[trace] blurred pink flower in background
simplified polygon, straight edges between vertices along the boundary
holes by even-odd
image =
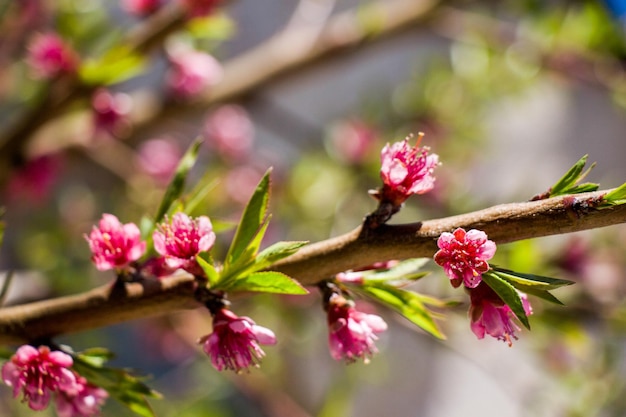
[[[100,414],[100,408],[108,397],[107,391],[99,387],[89,384],[82,376],[77,376],[77,384],[76,388],[70,391],[62,390],[57,394],[55,401],[58,417],[92,417]]]
[[[117,217],[111,214],[103,214],[98,226],[94,226],[90,234],[85,236],[92,253],[92,261],[95,265],[97,269],[102,271],[112,269],[125,269],[130,263],[139,259],[144,253],[146,249],[146,243],[142,241],[139,228],[133,223],[121,224]]]
[[[121,5],[123,9],[127,12],[138,16],[143,17],[147,16],[153,13],[161,7],[163,3],[163,0],[121,0]]]
[[[256,325],[254,321],[247,317],[240,317],[229,310],[222,308],[213,317],[213,333],[200,339],[199,343],[203,344],[203,350],[211,359],[212,364],[219,372],[225,369],[234,371],[238,373],[252,366],[257,366],[265,354],[259,345],[275,345],[276,337],[272,331],[264,327]]]
[[[225,182],[226,191],[229,197],[236,202],[242,204],[246,204],[250,198],[263,174],[262,172],[248,165],[245,165],[233,168],[228,171],[225,176]]]
[[[164,185],[170,181],[182,156],[182,151],[175,140],[168,138],[156,138],[142,142],[139,146],[137,152],[137,163],[141,170],[156,180],[159,184]]]
[[[28,47],[28,53],[27,62],[33,70],[35,76],[42,79],[50,79],[62,74],[66,74],[75,72],[78,66],[79,61],[78,56],[74,50],[59,36],[53,33],[47,33],[45,34],[36,34],[31,41]]]
[[[47,154],[40,156],[28,161],[21,167],[13,172],[8,180],[6,188],[6,195],[9,200],[16,200],[23,199],[31,203],[41,203],[47,198],[54,184],[58,178],[62,167],[62,159],[60,155]]]
[[[203,17],[212,14],[217,7],[221,0],[179,0],[182,6],[187,10],[187,14],[192,18],[197,17]]]
[[[332,151],[341,159],[354,164],[362,162],[373,148],[377,140],[378,134],[374,128],[366,123],[356,119],[346,120],[337,123],[331,128],[330,135],[330,146]]]
[[[231,104],[221,106],[209,114],[205,120],[204,127],[204,134],[207,140],[207,144],[223,157],[229,159],[240,159],[248,155],[252,150],[254,142],[254,125],[250,118],[248,113],[243,107]]]
[[[167,84],[170,91],[174,97],[181,99],[187,99],[199,94],[209,87],[215,85],[221,80],[223,73],[221,64],[212,56],[206,53],[198,51],[183,48],[175,51],[170,55],[171,67],[170,71],[167,76]]]
[[[128,94],[122,93],[112,93],[105,89],[99,89],[94,94],[92,98],[92,103],[94,122],[94,128],[96,132],[105,132],[115,137],[125,137],[130,131],[130,121],[129,117],[132,106],[132,99]]]

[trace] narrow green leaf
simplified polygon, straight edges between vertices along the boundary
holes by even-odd
[[[526,328],[530,331],[530,325],[524,309],[521,297],[517,290],[508,282],[501,278],[496,273],[490,272],[482,274],[482,279],[511,309],[515,315]]]
[[[297,282],[288,276],[282,273],[274,271],[269,271],[265,272],[256,272],[235,281],[226,289],[229,291],[248,291],[298,295],[303,294],[308,294],[308,291]]]
[[[574,284],[574,282],[572,281],[525,273],[521,273],[498,267],[493,267],[493,272],[503,279],[515,286],[522,285],[525,287],[533,287],[542,290],[549,290]]]
[[[542,299],[549,302],[560,305],[565,305],[560,300],[553,295],[553,294],[546,290],[539,289],[535,287],[526,287],[522,285],[516,285],[516,288],[520,291],[525,293]]]
[[[425,306],[419,294],[398,288],[381,281],[375,281],[364,285],[360,289],[371,297],[395,310],[423,330],[440,339],[445,339],[445,336],[442,334],[432,316],[432,314]]]
[[[626,182],[618,187],[609,192],[603,196],[603,204],[608,204],[608,206],[626,204]]]
[[[205,175],[197,184],[191,192],[189,198],[186,202],[184,212],[187,214],[191,214],[205,199],[211,190],[212,190],[217,186],[218,182],[216,179],[210,179]],[[207,173],[207,175],[213,175],[213,173]]]
[[[561,178],[551,187],[550,194],[551,196],[555,196],[559,195],[566,194],[565,190],[566,190],[572,186],[577,182],[588,159],[588,155],[585,155],[577,161],[568,171],[565,175]]]
[[[212,264],[206,260],[201,257],[201,255],[197,255],[196,260],[198,264],[202,269],[205,273],[208,280],[209,286],[212,287],[218,283],[220,277],[218,272]]]
[[[577,194],[596,191],[599,189],[599,184],[595,183],[582,183],[584,184],[579,184],[575,186],[568,189],[567,192],[569,194]]]
[[[268,247],[259,253],[256,258],[253,265],[253,271],[259,271],[268,268],[276,262],[289,256],[297,252],[302,247],[309,243],[305,241],[280,241]]]
[[[97,59],[89,59],[82,64],[79,70],[79,76],[85,84],[98,86],[114,84],[131,78],[139,74],[143,71],[146,61],[144,56],[135,53],[126,47],[117,47],[112,49],[103,56]]]
[[[192,143],[179,163],[174,176],[166,190],[154,220],[155,224],[161,221],[172,205],[182,194],[184,189],[187,176],[194,165],[196,161],[200,145],[202,141],[198,139]]]
[[[245,252],[247,248],[258,234],[265,220],[269,201],[270,183],[270,175],[271,169],[269,169],[262,178],[243,212],[240,222],[226,257],[225,264],[233,264]]]
[[[145,417],[156,417],[156,415],[147,401],[145,397],[131,393],[121,393],[115,397],[117,400],[125,405],[132,411],[136,414]]]

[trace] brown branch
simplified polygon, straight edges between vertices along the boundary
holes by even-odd
[[[288,274],[306,285],[312,285],[320,280],[342,271],[386,260],[433,256],[436,249],[436,239],[443,231],[451,231],[458,227],[483,229],[493,241],[499,244],[525,239],[592,229],[626,222],[626,204],[603,209],[585,208],[585,205],[593,207],[608,190],[530,202],[505,204],[466,214],[408,225],[385,225],[366,232],[360,227],[344,235],[306,246],[297,253],[275,265],[274,269]],[[194,299],[195,284],[192,276],[180,275],[158,281],[126,284],[125,288],[106,286],[81,294],[0,309],[0,344],[15,344],[115,324],[123,321],[147,317],[200,306]]]

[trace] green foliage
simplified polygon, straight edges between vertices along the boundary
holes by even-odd
[[[309,293],[308,291],[297,282],[288,276],[282,273],[274,271],[267,271],[265,272],[255,272],[247,275],[243,278],[233,281],[231,285],[226,288],[230,291],[247,291],[264,292],[282,294],[292,294],[296,295]]]
[[[482,275],[482,280],[502,299],[504,303],[508,305],[519,320],[526,328],[530,330],[530,326],[527,315],[526,315],[521,297],[519,293],[512,284],[498,276],[498,275],[491,272],[487,272]]]
[[[626,182],[620,186],[614,189],[603,196],[602,206],[612,206],[624,204],[626,203]]]
[[[79,70],[79,75],[82,82],[88,85],[100,86],[113,84],[121,82],[140,74],[143,70],[146,64],[146,59],[141,55],[137,54],[125,47],[119,47],[111,49],[100,58],[87,60],[81,66]]]
[[[595,165],[594,162],[586,171],[582,172],[587,162],[588,155],[584,155],[569,169],[567,173],[552,186],[549,191],[549,196],[552,197],[561,195],[574,194],[595,191],[599,188],[599,184],[593,183],[580,183],[589,173]]]
[[[533,295],[556,304],[564,304],[548,291],[573,284],[571,281],[532,274],[521,273],[502,268],[494,267],[491,272],[503,280],[506,281],[522,292]]]
[[[96,348],[77,353],[70,353],[74,360],[73,369],[88,380],[91,383],[107,390],[110,396],[126,406],[135,413],[144,417],[156,417],[145,397],[158,398],[162,397],[159,393],[151,389],[141,381],[141,379],[130,374],[127,370],[107,367],[103,364],[113,356],[108,350],[100,348]]]

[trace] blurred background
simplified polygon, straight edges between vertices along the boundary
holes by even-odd
[[[410,199],[394,223],[449,216],[512,201],[524,201],[544,191],[583,155],[598,163],[587,179],[609,189],[625,182],[626,89],[625,2],[618,0],[539,1],[333,0],[225,0],[213,8],[209,1],[0,0],[0,203],[6,228],[0,254],[0,270],[17,270],[6,304],[13,304],[76,293],[110,282],[111,275],[93,269],[84,236],[105,211],[131,223],[154,213],[179,158],[197,135],[205,139],[190,185],[218,180],[196,214],[208,214],[217,226],[236,220],[263,172],[273,166],[272,221],[265,244],[281,240],[321,240],[352,230],[377,204],[366,192],[379,186],[379,150],[387,142],[400,140],[411,133],[425,132],[424,143],[440,156],[436,187],[430,194]],[[614,227],[499,246],[495,262],[511,269],[574,280],[577,284],[555,292],[568,307],[556,307],[533,299],[532,332],[521,331],[512,348],[497,340],[476,340],[469,327],[465,294],[452,290],[441,270],[429,265],[434,273],[415,285],[419,291],[461,303],[446,313],[441,326],[449,339],[438,342],[392,312],[377,309],[391,326],[378,343],[380,352],[368,365],[335,363],[328,353],[326,321],[317,292],[305,297],[256,296],[236,301],[232,309],[275,331],[280,343],[269,348],[262,367],[242,376],[216,372],[194,341],[211,330],[209,313],[188,311],[60,338],[77,350],[101,345],[116,352],[115,366],[139,369],[166,398],[151,401],[157,416],[377,417],[387,415],[434,417],[475,416],[622,416],[626,414],[626,227]],[[55,415],[51,409],[37,414],[11,398],[10,388],[0,389],[0,416]],[[131,412],[109,400],[103,416],[131,416]],[[218,235],[216,259],[227,249],[229,234]]]

